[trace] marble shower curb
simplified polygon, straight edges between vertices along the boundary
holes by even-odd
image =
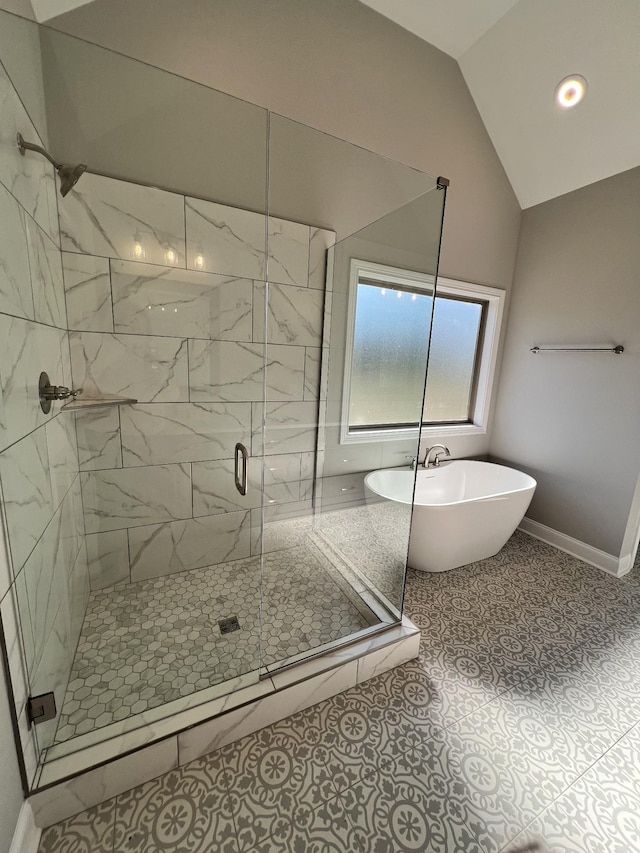
[[[406,616],[401,622],[376,635],[340,648],[327,654],[273,674],[255,684],[159,722],[122,735],[106,742],[60,758],[45,765],[38,783],[41,788],[29,798],[36,827],[45,828],[215,750],[346,690],[416,657],[419,651],[420,631]]]

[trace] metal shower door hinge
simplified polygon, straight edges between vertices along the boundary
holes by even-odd
[[[34,697],[29,697],[27,702],[26,709],[27,717],[30,725],[36,725],[54,719],[57,713],[54,693],[51,692]]]

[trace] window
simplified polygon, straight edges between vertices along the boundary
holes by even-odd
[[[489,406],[489,395],[495,364],[504,293],[497,289],[439,278],[435,300],[433,276],[352,259],[351,267],[341,439],[343,443],[374,441],[414,436],[421,421],[424,431],[440,435],[485,433]],[[424,387],[429,330],[431,326],[431,337],[426,391]]]

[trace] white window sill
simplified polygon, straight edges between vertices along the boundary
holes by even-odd
[[[418,440],[418,429],[407,429],[405,430],[376,430],[348,433],[341,436],[340,444],[344,445],[357,444],[364,444],[378,442],[387,442],[407,440]],[[445,437],[483,435],[487,433],[486,426],[475,424],[462,424],[458,425],[447,425],[423,427],[420,433],[421,437]]]

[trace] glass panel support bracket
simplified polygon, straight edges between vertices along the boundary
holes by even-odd
[[[449,179],[441,176],[436,178],[436,188],[439,190],[445,189],[449,187],[450,183]]]
[[[46,722],[55,718],[57,713],[54,693],[51,692],[28,698],[26,710],[29,726]]]

